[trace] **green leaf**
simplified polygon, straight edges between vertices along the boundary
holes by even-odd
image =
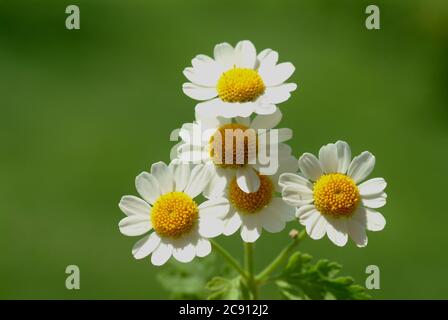
[[[205,299],[209,293],[206,287],[207,282],[216,274],[228,274],[229,272],[227,268],[217,268],[218,263],[216,261],[216,257],[212,254],[204,258],[198,258],[189,263],[182,263],[178,262],[173,259],[163,267],[156,277],[164,288],[166,290],[171,293],[171,298],[176,299]]]
[[[206,288],[212,292],[208,297],[209,300],[230,300],[247,299],[248,295],[248,291],[247,287],[242,279],[238,275],[238,277],[232,279],[228,279],[220,277],[215,277],[210,280],[207,284]]]
[[[295,252],[289,259],[283,271],[277,279],[276,284],[283,298],[292,300],[305,299],[334,299],[343,300],[352,299],[361,300],[370,298],[363,286],[354,284],[353,278],[349,277],[337,277],[342,268],[341,264],[324,259],[320,260],[313,264],[311,255]]]

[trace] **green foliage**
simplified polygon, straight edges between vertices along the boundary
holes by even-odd
[[[220,271],[217,267],[216,257],[212,254],[205,258],[195,259],[189,263],[182,263],[178,262],[173,259],[162,268],[158,274],[157,279],[170,294],[172,299],[205,299],[208,293],[206,289],[206,284],[214,275]]]
[[[333,299],[346,300],[350,299],[361,300],[368,299],[371,297],[366,293],[366,289],[362,286],[355,284],[353,278],[349,277],[336,277],[342,268],[340,264],[323,259],[313,264],[311,255],[295,252],[290,258],[284,269],[276,279],[276,283],[283,298],[291,300],[302,299]]]
[[[157,279],[170,294],[171,298],[176,299],[191,299],[196,300],[200,299],[221,300],[229,300],[248,299],[249,295],[247,287],[240,277],[231,277],[235,276],[227,266],[217,267],[222,265],[217,260],[215,255],[211,253],[208,257],[200,259],[195,259],[191,262],[186,264],[178,262],[173,259],[168,263],[164,267],[158,274]],[[222,276],[215,276],[218,274]]]
[[[231,300],[248,299],[249,295],[247,287],[242,279],[238,275],[238,277],[232,279],[228,279],[221,277],[215,277],[207,283],[207,289],[212,292],[208,297],[208,299],[213,300]]]
[[[284,268],[279,275],[273,277],[283,299],[293,300],[302,299],[330,299],[347,300],[351,299],[360,300],[370,298],[363,286],[355,284],[353,278],[345,276],[337,276],[342,268],[340,264],[323,259],[313,263],[310,255],[298,252],[294,252],[290,257]],[[158,279],[166,290],[170,292],[173,299],[195,299],[228,300],[249,299],[249,291],[245,282],[240,276],[235,276],[229,269],[218,262],[214,254],[206,258],[197,259],[187,264],[180,263],[173,260],[162,268],[158,275]]]

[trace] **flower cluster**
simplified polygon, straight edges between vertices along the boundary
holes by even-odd
[[[263,230],[273,233],[282,231],[287,223],[297,219],[312,239],[320,239],[326,234],[335,245],[344,246],[349,236],[360,247],[367,245],[366,230],[379,231],[385,227],[385,219],[376,209],[386,204],[385,180],[380,177],[364,181],[374,168],[375,158],[370,152],[364,152],[352,159],[349,145],[341,140],[321,147],[318,157],[306,152],[297,160],[286,142],[292,138],[292,129],[277,128],[283,116],[277,105],[287,100],[297,87],[295,83],[286,83],[296,69],[290,62],[278,63],[278,52],[267,48],[258,54],[253,44],[248,40],[240,42],[234,47],[227,43],[215,45],[213,58],[198,54],[192,61],[192,66],[185,68],[184,74],[189,81],[183,85],[183,93],[197,101],[195,122],[183,124],[179,132],[180,141],[169,164],[159,162],[152,165],[150,172],[144,172],[137,176],[135,184],[140,197],[124,196],[118,206],[127,215],[119,223],[120,232],[128,236],[145,236],[134,245],[132,253],[137,260],[150,255],[153,265],[162,265],[172,256],[180,262],[188,262],[197,257],[205,257],[212,249],[210,239],[221,235],[229,236],[239,231],[242,240],[247,243],[255,242],[261,235]]]

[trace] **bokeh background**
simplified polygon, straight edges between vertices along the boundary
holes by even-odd
[[[327,239],[319,241],[307,240],[300,248],[318,258],[329,258],[344,264],[344,272],[364,284],[366,265],[377,264],[381,271],[381,289],[369,292],[377,299],[448,298],[447,212],[448,106],[448,4],[445,0],[359,1],[261,1],[197,1],[98,0],[94,1],[0,0],[0,299],[167,298],[168,294],[155,279],[159,270],[147,260],[133,260],[130,250],[136,239],[125,237],[118,232],[117,223],[123,216],[116,205],[123,194],[135,194],[134,177],[158,160],[169,161],[169,132],[194,118],[194,102],[182,94],[183,70],[197,53],[211,54],[215,43],[251,39],[259,49],[272,48],[280,52],[280,61],[292,61],[297,68],[292,80],[300,85],[290,100],[280,106],[284,115],[282,126],[294,128],[294,138],[290,143],[296,156],[308,151],[316,153],[322,144],[342,139],[350,143],[355,154],[367,149],[377,156],[377,165],[373,175],[387,178],[389,202],[381,211],[387,218],[387,226],[383,232],[369,234],[369,245],[362,250],[351,244],[339,249]],[[281,234],[264,234],[256,245],[256,266],[262,267],[289,241],[286,230]],[[65,288],[65,267],[74,263],[81,268],[81,290],[71,292]],[[65,30],[65,6],[78,4],[81,11],[81,31]],[[381,11],[381,30],[367,30],[364,25],[367,4],[377,4]],[[239,236],[218,240],[238,257],[242,256]],[[276,298],[275,291],[266,290],[264,298]],[[288,229],[300,226],[293,222]]]

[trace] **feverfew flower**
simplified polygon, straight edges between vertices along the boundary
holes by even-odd
[[[302,174],[285,173],[280,176],[279,184],[282,188],[282,198],[291,205],[297,207],[296,216],[301,224],[305,226],[310,237],[314,239],[320,239],[326,234],[333,243],[339,246],[345,246],[349,235],[359,248],[367,245],[366,229],[370,231],[379,231],[383,229],[386,223],[385,219],[382,214],[374,210],[385,205],[387,196],[384,190],[387,184],[383,178],[374,178],[363,182],[372,171],[375,164],[375,158],[371,153],[366,151],[351,160],[351,151],[347,142],[339,141],[323,146],[319,152],[319,159],[309,153],[305,153],[299,160],[299,167]]]
[[[204,162],[213,173],[211,182],[204,192],[207,195],[215,189],[222,190],[235,177],[238,185],[244,192],[256,192],[260,185],[259,173],[266,175],[276,174],[275,170],[269,172],[273,162],[282,163],[291,158],[291,148],[284,142],[292,138],[292,130],[288,128],[276,129],[276,135],[271,135],[271,131],[280,121],[282,117],[280,110],[276,110],[272,115],[257,115],[252,121],[250,117],[238,117],[233,120],[221,117],[212,119],[207,118],[183,125],[179,134],[182,140],[177,150],[179,159],[185,162]],[[261,163],[259,155],[261,154],[260,150],[265,150],[270,162]],[[226,162],[226,154],[230,155],[231,164]],[[243,148],[238,149],[238,141],[245,144]],[[232,145],[232,150],[225,149],[230,141]]]
[[[152,231],[133,246],[132,253],[136,259],[141,259],[151,254],[151,262],[156,266],[162,265],[172,256],[180,262],[190,262],[195,256],[203,257],[211,253],[211,245],[208,239],[222,234],[224,227],[223,218],[229,210],[229,201],[222,197],[211,198],[200,204],[195,199],[203,190],[210,180],[210,172],[203,169],[203,165],[191,165],[173,161],[168,166],[162,162],[154,163],[151,168],[151,173],[143,172],[136,179],[136,188],[142,199],[134,196],[124,196],[119,203],[119,207],[127,216],[118,223],[121,233],[128,236],[139,236]]]
[[[210,118],[218,116],[229,118],[240,116],[247,117],[253,113],[262,114],[272,114],[276,109],[276,105],[289,99],[290,93],[297,88],[296,83],[284,83],[293,73],[296,68],[289,62],[278,64],[278,52],[266,48],[257,55],[256,50],[252,42],[246,40],[238,42],[234,49],[229,43],[222,43],[215,46],[214,51],[214,59],[202,54],[195,57],[192,61],[192,66],[185,69],[184,74],[190,82],[183,84],[183,92],[194,100],[204,101],[196,105],[196,113],[199,118]]]
[[[294,219],[294,208],[288,205],[282,198],[275,195],[275,193],[281,191],[281,189],[278,183],[279,175],[284,172],[293,172],[297,171],[298,167],[297,159],[292,156],[288,160],[281,163],[277,173],[271,176],[258,175],[260,180],[260,188],[255,192],[251,193],[247,193],[241,190],[234,179],[228,184],[223,193],[229,200],[230,204],[230,208],[229,212],[224,219],[225,221],[224,235],[231,235],[240,229],[240,234],[243,241],[248,242],[255,242],[260,236],[263,229],[273,233],[281,232],[285,227],[286,223]]]

